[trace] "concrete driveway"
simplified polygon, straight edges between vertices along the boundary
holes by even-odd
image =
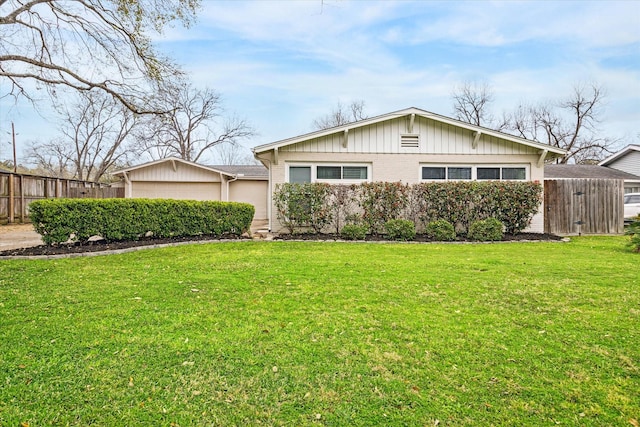
[[[9,225],[0,225],[0,251],[37,246],[43,244],[40,235],[34,231],[32,224],[13,224]]]

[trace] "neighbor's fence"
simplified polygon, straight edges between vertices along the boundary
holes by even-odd
[[[544,223],[544,229],[546,233],[561,235],[602,234],[619,234],[624,232],[623,207],[624,181],[613,179],[557,179],[544,181],[544,204],[545,208]]]
[[[124,188],[112,188],[105,184],[94,182],[55,178],[22,174],[16,174],[9,172],[0,172],[0,223],[28,222],[28,207],[30,203],[36,200],[48,198],[124,198]]]

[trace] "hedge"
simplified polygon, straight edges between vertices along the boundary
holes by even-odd
[[[425,230],[430,222],[444,220],[454,226],[454,230],[466,235],[472,223],[492,217],[502,222],[506,233],[516,234],[528,227],[533,216],[538,210],[542,200],[542,186],[539,182],[491,181],[458,181],[454,182],[429,182],[414,184],[376,182],[357,185],[340,185],[330,186],[324,183],[282,184],[275,187],[274,200],[279,221],[292,233],[310,229],[316,232],[327,229],[339,232],[344,224],[353,223],[366,225],[371,233],[383,233],[385,223],[391,220],[404,219],[413,221],[419,229]]]
[[[136,240],[146,235],[151,235],[158,238],[203,235],[240,235],[249,231],[255,208],[248,203],[158,199],[46,199],[35,201],[29,205],[30,216],[36,230],[42,237],[46,244],[62,243],[70,240],[83,242],[92,236],[99,236],[108,241]]]

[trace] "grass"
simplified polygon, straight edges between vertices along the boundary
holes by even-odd
[[[457,244],[363,244],[280,242],[246,242],[185,246],[98,257],[57,260],[0,260],[0,426],[78,425],[426,425],[558,425],[611,426],[635,425],[640,418],[640,256],[629,251],[623,237],[582,237],[569,243]]]

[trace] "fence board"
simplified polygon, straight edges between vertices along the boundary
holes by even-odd
[[[611,179],[558,179],[558,180],[544,180],[545,226],[545,232],[560,235],[599,234],[620,234],[624,231],[623,208],[624,180]]]
[[[17,221],[24,222],[28,220],[28,207],[33,201],[48,198],[57,198],[61,197],[74,198],[124,198],[124,188],[112,188],[100,183],[29,175],[0,171],[0,223],[12,223]]]

